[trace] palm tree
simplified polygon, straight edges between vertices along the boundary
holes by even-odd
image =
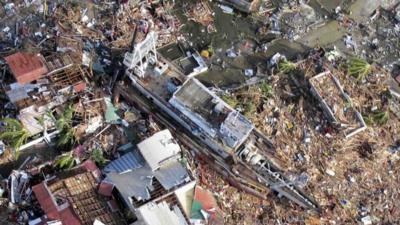
[[[354,57],[350,59],[349,64],[348,71],[349,75],[356,77],[359,81],[364,79],[371,71],[372,67],[368,62],[364,60],[359,58]]]
[[[4,129],[5,130],[0,133],[0,139],[5,141],[9,146],[13,148],[16,159],[19,155],[19,150],[22,145],[26,143],[30,135],[29,131],[25,128],[23,126],[19,120],[11,118],[5,118],[1,120],[6,124],[6,125]]]
[[[273,94],[273,90],[272,86],[265,82],[262,82],[260,86],[261,91],[263,96],[265,99],[272,96]]]
[[[52,113],[48,111],[48,117],[52,119],[55,123],[55,126],[58,131],[60,131],[58,140],[57,141],[57,146],[64,146],[69,144],[73,144],[75,141],[75,130],[72,126],[72,120],[74,112],[72,105],[71,104],[66,106],[62,114],[56,119]]]
[[[221,97],[222,100],[226,103],[233,108],[235,108],[238,104],[238,103],[237,99],[233,96],[229,94],[223,94]]]
[[[72,106],[71,104],[67,106],[66,106],[63,112],[57,120],[56,119],[55,125],[57,129],[61,131],[62,130],[69,127],[72,127],[72,120],[74,111]]]
[[[253,103],[252,99],[247,99],[247,101],[244,105],[244,115],[245,117],[250,118],[256,111],[256,106],[254,102]]]
[[[389,112],[387,111],[379,111],[373,114],[373,119],[375,123],[379,125],[383,125],[387,123],[389,120]]]
[[[379,125],[381,126],[386,124],[389,120],[389,112],[387,111],[378,111],[371,113],[368,115],[364,115],[363,118],[367,125]]]
[[[59,137],[56,144],[58,147],[62,146],[71,145],[75,143],[75,132],[74,128],[71,127],[65,128],[59,132]]]
[[[72,153],[73,152],[67,153],[69,154],[64,155],[55,162],[55,166],[60,169],[68,169],[72,168],[75,164],[75,159]]]
[[[90,158],[99,165],[101,166],[107,163],[109,160],[105,158],[102,150],[98,148],[96,148],[92,150]]]
[[[296,65],[295,63],[285,60],[282,60],[282,61],[278,63],[278,70],[283,73],[289,73],[295,70],[297,66]]]

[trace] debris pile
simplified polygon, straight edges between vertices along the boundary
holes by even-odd
[[[325,1],[254,0],[186,1],[182,0],[156,1],[133,0],[79,1],[14,0],[0,2],[0,223],[17,224],[63,223],[68,224],[131,224],[137,221],[143,224],[359,224],[399,224],[400,212],[398,208],[400,159],[400,41],[400,5],[398,0],[382,1],[365,0]],[[308,211],[275,193],[280,187],[311,194],[318,204],[319,212]],[[208,136],[216,137],[226,147],[216,150],[210,147]],[[286,178],[272,183],[259,174],[261,170],[270,176]],[[180,88],[190,86],[183,95],[176,95]],[[181,121],[188,121],[185,128]]]

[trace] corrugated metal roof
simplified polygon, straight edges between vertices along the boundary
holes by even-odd
[[[59,212],[58,212],[56,204],[51,195],[51,194],[48,189],[44,183],[40,183],[32,187],[32,189],[34,193],[36,198],[41,206],[41,207],[48,217],[50,219],[59,219]]]
[[[116,123],[120,123],[121,119],[117,113],[116,114],[117,110],[115,107],[112,103],[110,97],[104,97],[104,100],[106,104],[105,118],[107,123],[111,123],[115,124]]]
[[[153,171],[143,158],[138,151],[132,151],[113,161],[106,166],[103,171],[107,173],[107,175],[104,181],[115,185],[115,187],[120,193],[125,200],[127,204],[132,204],[130,198],[133,197],[138,200],[147,200],[151,198],[149,190],[153,188],[152,184],[154,177],[160,182],[164,189],[169,190],[180,184],[190,181],[189,175],[186,169],[176,160],[171,161],[163,165],[158,170]]]
[[[150,195],[149,190],[153,188],[152,184],[153,178],[151,169],[147,166],[139,168],[132,171],[127,172],[119,174],[115,172],[111,172],[107,174],[107,176],[104,181],[114,184],[122,196],[128,204],[131,204],[130,198],[133,197],[138,200],[146,200],[150,199]]]
[[[181,164],[181,163],[176,160],[171,162],[166,165],[164,165],[158,170],[154,172],[154,175],[159,182],[160,182],[164,189],[169,190],[174,187],[183,183],[185,183],[185,181],[190,181],[190,178],[187,171]]]
[[[39,87],[39,85],[33,84],[28,84],[22,85],[18,83],[14,83],[10,85],[11,90],[6,91],[6,93],[11,102],[13,102],[14,103],[23,99],[29,98],[28,93],[29,92]]]
[[[187,225],[182,213],[179,208],[175,207],[171,210],[169,205],[164,201],[158,204],[154,203],[150,203],[143,206],[138,209],[139,214],[140,212],[140,217],[139,221],[143,221],[145,224],[158,225],[162,225],[166,224],[171,225]]]
[[[169,130],[165,129],[154,134],[141,142],[137,145],[139,150],[152,170],[156,170],[161,166],[164,161],[177,155],[181,150],[179,144],[177,144]]]
[[[108,164],[103,170],[106,173],[113,172],[117,173],[121,173],[136,169],[142,167],[145,163],[144,159],[142,158],[138,152],[134,151],[132,151],[113,161]]]

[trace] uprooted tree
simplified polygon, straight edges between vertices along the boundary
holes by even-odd
[[[354,57],[349,60],[348,70],[348,74],[356,78],[356,79],[360,81],[367,77],[370,72],[371,72],[372,68],[372,66],[365,60],[358,58]]]
[[[293,71],[297,68],[297,65],[294,63],[287,60],[283,60],[278,63],[278,70],[283,73],[289,73]]]

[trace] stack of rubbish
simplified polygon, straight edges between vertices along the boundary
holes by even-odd
[[[391,222],[397,221],[400,212],[396,207],[394,201],[399,193],[396,182],[400,165],[399,157],[396,146],[400,138],[396,130],[400,129],[399,119],[388,107],[390,96],[387,87],[388,72],[376,66],[367,77],[367,81],[360,81],[348,75],[347,71],[333,67],[330,63],[323,66],[330,70],[337,78],[347,95],[352,97],[352,106],[360,112],[368,125],[365,131],[359,133],[349,138],[344,138],[345,134],[339,129],[331,124],[318,101],[311,93],[307,80],[318,74],[311,69],[315,62],[310,59],[298,65],[297,69],[287,75],[282,73],[273,76],[269,84],[273,89],[270,96],[261,99],[256,96],[264,96],[261,88],[248,87],[244,90],[251,94],[250,98],[259,106],[248,116],[261,131],[271,138],[276,147],[276,155],[286,172],[295,182],[297,177],[307,175],[305,188],[308,192],[313,194],[322,207],[323,214],[320,219],[322,223],[353,223],[358,221],[363,224]],[[321,89],[330,90],[329,84],[322,84]],[[232,94],[243,95],[243,90]],[[292,215],[292,211],[287,211],[284,215]],[[345,60],[337,63],[346,64]]]

